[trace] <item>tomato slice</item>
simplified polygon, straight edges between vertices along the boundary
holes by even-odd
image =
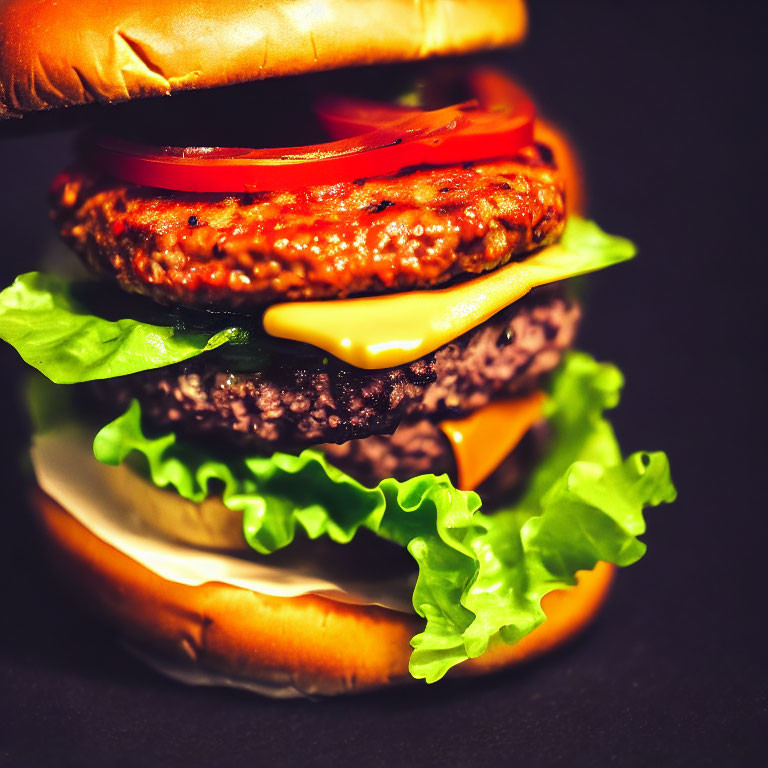
[[[366,132],[393,126],[419,114],[428,115],[429,113],[418,108],[396,104],[362,99],[354,99],[337,96],[326,96],[315,103],[315,111],[323,127],[332,139],[341,139],[359,135]],[[469,102],[456,107],[476,107],[478,102]]]
[[[470,89],[475,98],[455,107],[473,111],[470,130],[475,133],[510,132],[517,127],[524,131],[535,119],[535,109],[526,92],[501,72],[490,68],[478,68],[470,71],[467,78]],[[366,131],[393,127],[412,116],[430,114],[419,108],[360,99],[353,99],[333,96],[322,99],[316,104],[316,112],[323,126],[332,138],[339,139],[361,134]]]
[[[527,112],[533,114],[535,110],[529,96],[520,86],[499,70],[488,67],[479,67],[468,71],[467,80],[470,89],[480,106],[487,110],[498,113],[520,113]]]
[[[443,165],[508,156],[533,142],[534,110],[526,96],[508,107],[487,109],[474,101],[430,111],[376,102],[336,98],[323,100],[318,108],[318,116],[334,141],[310,146],[276,149],[201,147],[154,147],[106,138],[96,141],[91,150],[91,161],[108,175],[139,185],[186,192],[247,193],[265,190],[285,190],[354,181],[358,179],[392,174],[408,167],[426,164]]]

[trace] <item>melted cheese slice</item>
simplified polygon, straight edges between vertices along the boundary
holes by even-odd
[[[458,487],[463,490],[472,490],[483,482],[518,444],[527,431],[541,418],[545,395],[541,392],[535,392],[529,396],[493,402],[462,419],[442,421],[439,426],[452,445],[458,472]]]
[[[341,300],[284,303],[271,306],[264,314],[264,327],[269,335],[311,344],[358,368],[372,369],[398,366],[420,358],[477,326],[536,287],[589,272],[604,266],[587,257],[580,257],[558,243],[544,249],[522,262],[514,262],[466,282],[440,289],[413,291],[397,294]]]

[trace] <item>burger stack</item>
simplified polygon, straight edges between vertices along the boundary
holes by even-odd
[[[0,295],[0,333],[39,374],[29,385],[37,489],[31,495],[55,562],[87,601],[150,664],[184,681],[236,685],[272,695],[334,693],[501,668],[547,650],[583,626],[603,602],[615,565],[628,565],[642,556],[643,508],[675,498],[663,453],[622,456],[603,411],[616,405],[622,381],[618,369],[571,350],[581,313],[570,278],[625,261],[635,248],[573,213],[580,189],[568,143],[538,119],[528,96],[504,73],[469,56],[517,42],[525,30],[525,11],[518,2],[434,2],[423,15],[405,0],[377,0],[362,7],[338,0],[303,5],[275,0],[255,8],[215,2],[191,20],[180,2],[164,6],[163,18],[120,2],[98,12],[65,2],[49,7],[13,0],[0,13],[0,115],[34,122],[34,112],[56,108],[85,128],[74,160],[52,183],[49,209],[58,232],[86,269],[76,275],[70,263],[23,275]],[[450,54],[467,58],[442,65],[430,59]]]

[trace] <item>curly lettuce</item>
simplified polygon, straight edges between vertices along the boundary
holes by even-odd
[[[522,497],[515,504],[489,515],[483,512],[478,494],[454,488],[447,476],[424,475],[402,482],[389,478],[369,489],[327,462],[322,453],[307,449],[297,456],[279,452],[269,456],[214,456],[205,447],[181,441],[173,433],[149,437],[142,428],[140,405],[134,401],[125,413],[99,431],[93,443],[96,459],[115,466],[132,455],[141,457],[147,474],[159,487],[172,487],[185,498],[198,502],[211,494],[220,494],[228,508],[242,512],[245,538],[256,551],[266,554],[291,544],[299,530],[311,538],[326,536],[337,542],[349,542],[362,527],[407,548],[419,567],[412,606],[425,620],[424,630],[413,638],[410,670],[414,677],[434,683],[455,665],[484,653],[492,641],[515,643],[545,621],[540,601],[548,592],[575,584],[577,571],[592,568],[601,560],[625,567],[641,558],[646,546],[637,538],[645,532],[644,509],[676,498],[664,453],[635,453],[623,461],[613,431],[602,413],[617,404],[623,377],[614,366],[598,363],[583,353],[571,353],[553,380],[546,414],[556,433],[552,448],[533,474]]]

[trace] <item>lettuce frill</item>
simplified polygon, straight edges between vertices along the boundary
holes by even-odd
[[[617,405],[622,379],[617,369],[572,352],[553,379],[545,413],[555,434],[547,455],[534,471],[521,498],[508,507],[485,514],[478,494],[455,489],[447,476],[422,475],[401,483],[390,478],[369,489],[330,464],[319,450],[307,450],[298,455],[277,452],[270,457],[212,453],[203,446],[179,440],[175,434],[149,435],[144,431],[138,402],[96,434],[93,453],[100,462],[116,465],[130,458],[160,487],[170,487],[194,503],[216,493],[230,509],[242,512],[244,537],[257,552],[266,554],[290,545],[298,533],[313,539],[325,535],[339,543],[349,542],[362,527],[407,548],[419,567],[412,606],[425,620],[424,630],[412,639],[411,673],[430,682],[440,679],[453,666],[483,653],[491,642],[515,643],[545,620],[540,601],[548,592],[575,584],[577,572],[604,560],[624,567],[643,555],[644,508],[675,499],[667,459],[663,453],[636,453],[623,460],[604,411]],[[260,341],[241,327],[214,328],[205,332],[126,318],[111,320],[99,316],[81,301],[77,284],[56,276],[35,272],[24,274],[0,294],[0,337],[14,346],[24,360],[58,385],[133,374],[186,360],[229,343],[239,344],[252,366],[258,365]],[[626,240],[605,234],[593,223],[571,217],[561,243],[588,273],[633,257],[635,248]],[[37,419],[61,410],[50,397],[32,398]]]
[[[216,457],[201,447],[178,439],[173,433],[149,437],[142,428],[140,406],[135,400],[123,415],[100,430],[94,441],[94,456],[106,464],[117,465],[133,454],[143,457],[144,468],[156,486],[175,488],[183,497],[198,502],[210,494],[221,494],[226,507],[242,512],[244,536],[256,551],[266,554],[291,544],[299,530],[312,539],[325,535],[337,542],[349,542],[362,527],[407,548],[419,567],[412,606],[426,621],[425,630],[412,639],[411,673],[430,682],[440,679],[452,666],[482,654],[494,639],[514,644],[545,620],[540,601],[548,592],[575,584],[577,572],[604,561],[624,566],[639,560],[646,548],[638,538],[645,530],[643,508],[674,500],[675,492],[664,453],[635,453],[623,461],[612,429],[602,413],[617,404],[623,377],[614,366],[597,363],[584,353],[570,353],[553,379],[546,412],[555,436],[550,450],[533,474],[522,497],[510,507],[485,515],[478,494],[455,489],[447,476],[422,475],[401,483],[389,478],[369,489],[328,463],[322,453],[311,449],[295,455]]]

